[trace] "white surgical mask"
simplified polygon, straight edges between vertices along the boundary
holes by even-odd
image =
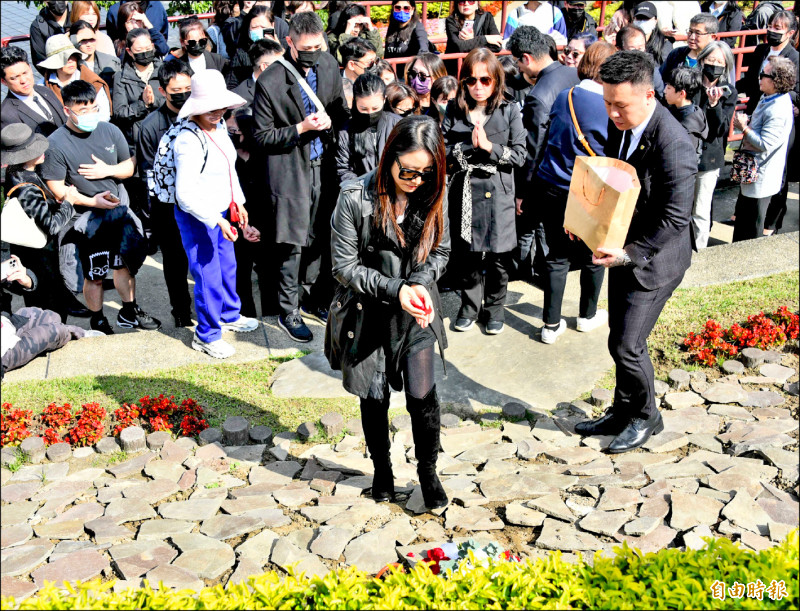
[[[635,20],[634,24],[643,30],[647,36],[651,35],[655,28],[656,24],[656,20]]]

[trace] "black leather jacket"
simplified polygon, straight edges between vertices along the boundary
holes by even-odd
[[[381,313],[385,311],[381,303],[400,308],[398,297],[400,289],[406,283],[426,286],[433,300],[436,316],[431,327],[438,340],[441,354],[447,345],[436,283],[443,274],[449,258],[451,247],[446,196],[444,200],[444,235],[438,247],[431,252],[425,262],[419,264],[404,254],[392,232],[388,240],[373,240],[375,200],[375,170],[358,178],[344,183],[331,222],[331,241],[332,271],[338,283],[330,309],[325,340],[325,353],[333,369],[342,370],[345,389],[363,398],[367,397],[370,384],[376,371],[383,371],[384,357],[382,346],[387,322]]]

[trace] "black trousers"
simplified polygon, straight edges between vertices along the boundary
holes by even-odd
[[[333,280],[331,272],[330,247],[330,216],[323,218],[323,188],[321,183],[322,173],[319,164],[311,167],[311,179],[310,186],[312,201],[311,225],[309,239],[305,246],[279,243],[275,245],[275,252],[278,265],[278,303],[280,311],[284,316],[299,308],[301,302],[311,307],[329,307],[333,292]]]
[[[458,316],[472,320],[477,320],[482,308],[488,320],[504,322],[504,305],[507,294],[507,289],[512,258],[512,253],[471,252],[466,251],[460,254],[463,273],[461,300],[461,308]]]
[[[254,318],[258,317],[253,294],[252,277],[252,271],[256,272],[261,293],[262,315],[268,311],[266,307],[268,288],[268,282],[262,261],[266,260],[262,253],[264,246],[263,242],[250,242],[245,239],[241,234],[234,244],[236,263],[236,290],[242,303],[240,312],[242,316]]]
[[[657,414],[654,385],[654,371],[648,350],[647,339],[659,317],[664,305],[683,279],[683,273],[661,288],[648,290],[639,283],[630,267],[617,267],[609,270],[609,329],[608,347],[616,366],[616,385],[613,409],[631,417],[650,418]]]
[[[153,237],[160,248],[162,253],[163,271],[173,316],[182,316],[189,317],[191,313],[191,297],[187,278],[189,270],[188,261],[183,245],[175,217],[174,205],[161,202],[154,199],[150,208],[150,216],[152,223]]]
[[[592,264],[592,252],[584,243],[570,240],[564,231],[563,224],[568,192],[561,189],[551,188],[544,192],[542,200],[545,209],[544,216],[544,231],[547,247],[547,254],[545,260],[546,269],[543,322],[547,325],[555,325],[560,323],[564,291],[572,261],[580,264],[580,294],[579,317],[584,318],[591,318],[596,314],[598,300],[605,274],[605,267]]]
[[[735,211],[736,218],[734,227],[733,242],[763,237],[767,212],[772,197],[755,198],[747,197],[740,193],[736,204]]]

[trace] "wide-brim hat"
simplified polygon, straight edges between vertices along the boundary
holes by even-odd
[[[191,78],[191,94],[179,112],[179,118],[185,118],[225,108],[226,109],[236,108],[247,104],[246,100],[237,94],[227,89],[222,73],[216,70],[203,70],[194,74]]]
[[[17,165],[31,161],[41,156],[49,148],[49,142],[42,134],[34,133],[29,126],[22,123],[14,123],[4,127],[0,133],[0,141],[2,145],[0,152],[0,164]]]
[[[72,43],[66,34],[57,34],[47,38],[45,50],[47,58],[36,65],[51,70],[56,70],[64,67],[69,59],[74,55],[79,55],[82,59],[86,59],[88,55],[78,50]]]

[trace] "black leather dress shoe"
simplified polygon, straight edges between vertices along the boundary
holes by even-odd
[[[583,436],[604,435],[617,435],[622,432],[627,422],[625,418],[620,414],[609,409],[606,414],[597,419],[582,422],[575,424],[575,432],[579,435]]]
[[[664,427],[663,420],[659,412],[655,417],[647,419],[638,418],[634,418],[614,440],[610,444],[606,450],[610,453],[623,453],[641,446],[647,442],[650,437],[663,431]]]

